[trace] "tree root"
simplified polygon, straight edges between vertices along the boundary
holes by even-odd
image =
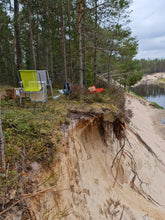
[[[117,122],[118,123],[114,125],[114,132],[118,140],[120,145],[120,149],[115,156],[112,162],[111,169],[112,175],[114,179],[113,187],[115,187],[116,182],[117,183],[120,185],[117,181],[117,179],[119,171],[119,167],[122,156],[126,155],[130,159],[131,163],[131,170],[133,173],[134,174],[133,177],[130,182],[130,185],[133,190],[145,199],[155,205],[159,205],[160,207],[160,204],[149,195],[148,194],[144,192],[143,187],[142,185],[145,184],[145,185],[149,185],[149,184],[144,182],[139,176],[136,170],[136,162],[131,152],[125,149],[124,148],[126,144],[126,140],[130,148],[132,148],[132,146],[125,134],[125,124],[121,123],[119,119]],[[140,135],[127,126],[129,129],[138,139],[147,149],[158,161],[162,163],[157,157],[157,156],[152,150],[143,140],[140,136]],[[120,156],[116,170],[116,176],[113,175],[113,168],[116,160],[119,154],[120,154]],[[135,185],[135,181],[137,178],[140,184],[140,189]],[[123,142],[123,143],[120,142],[124,141]]]

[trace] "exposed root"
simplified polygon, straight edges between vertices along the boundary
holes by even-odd
[[[120,121],[121,120],[117,118],[113,123],[113,130],[117,139],[119,140],[120,148],[120,149],[117,153],[112,162],[111,169],[113,178],[114,178],[114,182],[113,187],[115,187],[115,183],[116,185],[119,170],[119,166],[120,164],[121,158],[124,152],[125,142],[125,136],[126,138],[125,129],[125,123]],[[112,170],[116,159],[120,153],[121,151],[121,153],[118,164],[116,171],[116,176],[114,177],[113,172]],[[123,139],[123,143],[122,145],[122,141]]]
[[[118,163],[118,165],[116,171],[116,175],[115,180],[113,186],[114,188],[117,180],[119,170],[119,166],[120,164],[121,158],[124,152],[124,150],[122,150]]]
[[[122,122],[121,121],[118,117],[113,123],[113,130],[115,134],[117,139],[120,140],[125,138],[125,124],[126,123]]]
[[[131,170],[134,175],[130,182],[130,184],[131,188],[145,199],[149,201],[153,204],[156,205],[161,205],[143,190],[143,184],[148,185],[150,184],[143,182],[136,171],[136,162],[133,156],[130,151],[129,151],[125,149],[124,151],[125,144],[126,146],[126,140],[130,148],[132,148],[131,144],[126,136],[125,131],[125,123],[123,123],[119,120],[121,119],[116,119],[113,124],[113,130],[117,139],[118,139],[120,145],[120,149],[115,156],[112,162],[111,169],[114,180],[113,187],[115,187],[115,183],[116,184],[119,171],[120,163],[122,156],[125,155],[130,158],[131,164]],[[138,139],[147,149],[150,153],[158,159],[156,155],[152,150],[137,133],[127,126],[129,129]],[[120,154],[120,159],[119,157],[118,164],[116,170],[116,176],[114,176],[113,172],[112,168],[113,169],[115,162],[119,154]],[[135,180],[137,179],[140,185],[140,188],[138,188],[135,184]],[[159,160],[159,162],[160,162],[162,163],[163,162]],[[122,140],[124,142],[121,144]]]

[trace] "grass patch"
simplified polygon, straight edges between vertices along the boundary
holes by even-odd
[[[163,107],[154,102],[151,102],[151,106],[152,105],[157,108],[160,109],[165,109]]]
[[[165,83],[165,78],[161,79],[159,81],[163,83]]]
[[[129,91],[129,93],[137,97],[138,98],[145,100],[146,100],[145,97],[137,95],[137,94],[132,91]]]

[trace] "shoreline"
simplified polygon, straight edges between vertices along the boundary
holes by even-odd
[[[142,78],[142,79],[133,86],[131,87],[134,88],[135,88],[139,86],[146,86],[144,85],[148,86],[146,85],[151,86],[149,85],[153,86],[151,85],[155,86],[154,85],[165,89],[165,72],[160,72],[162,73],[158,73],[150,74],[151,75],[145,74]],[[155,103],[156,104],[161,107],[165,109],[165,106],[163,105],[164,101],[162,104],[162,105],[156,102],[156,100],[154,101],[148,101],[145,97],[145,100],[149,102],[150,104],[151,105]],[[163,123],[164,125],[165,118],[163,119]]]
[[[155,107],[147,100],[142,99],[135,96],[129,93],[126,93],[126,108],[132,110],[133,116],[131,120],[131,126],[141,135],[144,140],[156,153],[161,160],[165,163],[165,152],[164,148],[165,142],[165,124],[161,122],[165,120],[165,109],[159,109]]]
[[[156,84],[159,80],[164,79],[165,79],[165,72],[159,72],[161,73],[148,74],[144,74],[141,80],[134,85],[133,87],[135,87],[139,85],[147,83],[148,84]]]

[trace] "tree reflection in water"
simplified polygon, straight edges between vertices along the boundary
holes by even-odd
[[[130,89],[133,91],[133,92],[140,96],[142,96],[146,98],[148,100],[152,102],[156,102],[157,104],[161,106],[165,109],[165,88],[159,86],[155,84],[142,84],[137,86],[136,86]]]

